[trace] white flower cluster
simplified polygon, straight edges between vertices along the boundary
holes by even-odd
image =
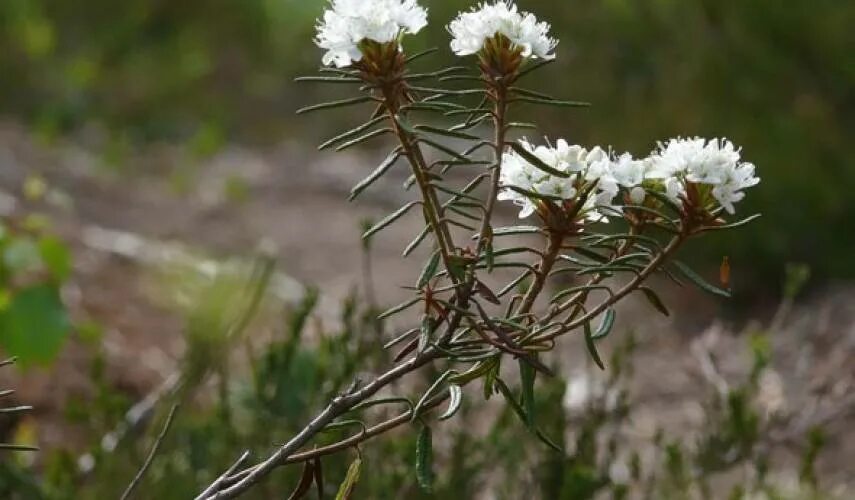
[[[497,198],[502,201],[511,201],[521,207],[520,218],[524,218],[534,213],[536,206],[532,197],[508,187],[512,186],[530,192],[562,200],[572,200],[584,189],[592,189],[592,195],[588,198],[584,212],[587,217],[598,220],[605,216],[597,211],[597,207],[610,204],[619,191],[618,182],[611,174],[611,158],[600,146],[589,150],[577,145],[570,145],[563,139],[558,141],[554,147],[546,146],[534,146],[524,140],[520,141],[521,145],[545,164],[553,169],[568,174],[568,178],[553,175],[538,168],[513,150],[504,153],[502,161],[501,182],[504,187]]]
[[[650,178],[663,180],[669,197],[676,200],[685,194],[685,182],[712,186],[711,194],[730,215],[735,213],[734,203],[741,201],[745,195],[743,190],[758,184],[760,180],[755,174],[755,165],[741,161],[740,151],[730,141],[723,139],[706,140],[698,137],[689,139],[677,138],[660,145],[649,159],[651,172]]]
[[[427,25],[427,11],[414,0],[331,0],[330,7],[324,14],[323,20],[318,23],[317,28],[316,44],[327,51],[323,57],[323,65],[334,64],[338,67],[345,67],[363,58],[358,44],[366,40],[370,40],[380,43],[395,42],[402,33],[416,34]]]
[[[503,155],[501,182],[504,187],[497,199],[511,201],[521,207],[520,218],[529,217],[536,209],[535,198],[509,188],[515,187],[525,191],[562,200],[572,200],[583,190],[591,190],[581,213],[591,220],[605,222],[607,214],[620,212],[620,208],[614,205],[615,198],[623,189],[631,203],[642,204],[646,198],[648,188],[661,189],[669,198],[679,203],[686,194],[687,183],[712,185],[711,194],[720,205],[732,215],[735,211],[733,204],[744,198],[743,189],[756,185],[761,180],[754,176],[755,165],[740,162],[740,153],[728,140],[677,139],[662,144],[649,158],[635,159],[631,154],[611,155],[599,146],[589,149],[559,140],[554,147],[541,146],[535,147],[526,141],[519,141],[522,146],[551,168],[570,175],[566,178],[552,175],[540,169],[512,150]]]
[[[510,1],[503,0],[491,5],[484,3],[469,12],[463,12],[447,27],[452,36],[451,47],[454,53],[460,56],[476,54],[484,47],[485,42],[498,34],[504,35],[517,47],[521,48],[523,57],[550,59],[555,57],[553,52],[558,42],[549,36],[550,26],[547,22],[539,22],[533,14],[518,11],[517,7]]]

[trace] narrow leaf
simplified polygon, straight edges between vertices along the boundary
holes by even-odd
[[[369,96],[362,96],[360,97],[323,103],[305,107],[298,110],[295,114],[303,114],[320,110],[336,108],[359,104],[371,101],[374,99]]]
[[[383,319],[387,318],[404,310],[412,306],[421,301],[421,297],[415,297],[393,307],[385,311],[378,316],[378,319]]]
[[[670,316],[670,312],[667,308],[664,303],[661,299],[652,289],[645,287],[638,288],[644,293],[648,301],[655,308],[661,313],[666,316]]]
[[[451,377],[457,373],[455,370],[447,370],[429,387],[414,407],[411,417],[412,420],[416,420],[420,415],[424,407],[431,398],[436,394],[441,386]]]
[[[455,151],[450,148],[443,145],[432,140],[428,139],[421,137],[423,138],[419,138],[419,142],[426,144],[454,158],[461,160],[468,160],[468,158]]]
[[[761,217],[761,214],[756,214],[742,220],[732,223],[713,226],[704,227],[704,231],[708,231],[723,230],[737,228],[748,224]]]
[[[378,129],[361,136],[355,138],[349,141],[343,143],[339,145],[336,149],[337,153],[338,152],[342,151],[354,146],[365,142],[376,137],[392,132],[392,130],[388,128],[384,128],[382,129]]]
[[[434,47],[417,53],[406,58],[405,63],[409,63],[414,61],[425,56],[433,53],[438,51],[438,48]]]
[[[446,420],[454,416],[460,408],[462,401],[462,389],[459,385],[453,384],[449,386],[449,405],[445,412],[439,417],[439,420]]]
[[[535,410],[534,385],[536,377],[536,373],[533,367],[523,359],[518,360],[519,365],[522,388],[521,406],[524,408],[526,425],[533,430],[535,423]]]
[[[598,352],[595,344],[595,340],[591,332],[590,323],[585,323],[584,328],[584,333],[586,346],[592,358],[597,365],[601,370],[605,370],[605,366]]]
[[[320,457],[316,457],[313,462],[314,481],[318,494],[318,498],[321,500],[324,498],[324,484],[322,467],[322,463]]]
[[[539,440],[545,444],[551,449],[556,452],[563,455],[565,451],[559,446],[542,431],[536,428],[535,433]]]
[[[539,233],[543,230],[536,226],[512,226],[510,227],[504,227],[496,229],[493,231],[494,236],[516,235],[523,234],[535,234]]]
[[[349,196],[348,201],[352,201],[362,193],[366,189],[383,176],[396,162],[400,158],[400,154],[398,151],[394,151],[368,176],[352,189]]]
[[[683,262],[677,261],[673,261],[674,264],[683,276],[693,283],[702,290],[714,295],[727,298],[731,298],[731,293],[728,291],[711,284],[708,282],[696,272]]]
[[[555,58],[551,59],[545,59],[529,65],[519,72],[518,78],[521,78],[526,75],[541,68],[550,64],[554,63],[556,59]]]
[[[496,305],[500,305],[502,303],[497,296],[489,287],[479,280],[476,280],[476,292],[485,299],[490,302]],[[488,267],[492,267],[492,264],[488,263]]]
[[[518,142],[512,142],[508,144],[514,151],[533,166],[538,169],[557,177],[566,178],[570,177],[569,173],[560,171],[548,165]]]
[[[307,461],[304,465],[303,471],[299,482],[295,489],[289,497],[289,500],[297,500],[302,498],[310,491],[314,477],[314,468],[313,463]]]
[[[335,77],[313,76],[304,76],[295,78],[294,82],[302,82],[325,83],[359,83],[364,81],[358,78],[346,77]]]
[[[439,250],[436,250],[431,256],[431,257],[423,269],[418,279],[416,287],[420,289],[424,288],[435,275],[439,264],[441,255]]]
[[[550,105],[562,107],[588,107],[592,104],[586,102],[572,101],[566,101],[554,99],[547,99],[524,96],[519,96],[513,100],[535,104]]]
[[[430,232],[430,228],[426,226],[408,245],[405,249],[402,255],[406,258],[423,242],[426,237]]]
[[[615,322],[616,314],[615,310],[612,308],[608,308],[605,313],[602,322],[592,337],[594,340],[598,340],[607,336],[611,331]]]
[[[417,201],[413,201],[405,205],[393,213],[383,219],[363,234],[362,238],[367,239],[405,215],[413,206],[421,204]]]
[[[523,423],[527,423],[527,418],[524,410],[517,401],[512,392],[502,379],[497,376],[494,381],[495,386],[505,399],[509,406]]]
[[[357,457],[351,464],[348,469],[345,479],[340,486],[337,494],[334,500],[347,500],[351,499],[357,483],[360,477],[361,471],[362,461],[360,457]]]
[[[425,314],[422,318],[421,326],[420,331],[420,335],[418,341],[418,352],[423,352],[430,344],[431,335],[433,331],[434,324],[433,319],[429,315]]]
[[[426,125],[417,125],[415,129],[438,135],[468,140],[480,140],[480,138],[474,135],[458,131],[449,130],[437,127]]]
[[[478,363],[471,369],[461,374],[456,374],[450,377],[449,378],[449,382],[456,385],[464,385],[486,374],[490,371],[495,369],[498,365],[498,357],[494,355],[493,357]]]
[[[431,493],[433,489],[433,473],[432,469],[433,463],[432,434],[430,427],[426,425],[422,427],[417,440],[416,451],[416,471],[417,481],[420,487],[427,493]]]

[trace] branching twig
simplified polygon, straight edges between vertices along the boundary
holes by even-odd
[[[160,433],[156,439],[144,463],[124,492],[119,500],[125,500],[129,499],[133,491],[141,481],[153,462],[156,455],[172,424],[175,415],[180,405],[176,404],[171,407],[167,416],[163,427]]]

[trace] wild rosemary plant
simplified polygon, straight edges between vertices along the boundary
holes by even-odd
[[[320,148],[346,149],[382,136],[393,136],[397,145],[379,167],[351,191],[352,201],[394,167],[405,164],[412,174],[405,187],[415,186],[415,198],[365,232],[367,239],[415,209],[424,215],[424,230],[404,249],[404,258],[420,247],[431,249],[409,299],[381,315],[382,319],[415,307],[422,313],[420,322],[388,342],[387,348],[396,350],[396,365],[369,381],[355,381],[348,390],[336,396],[301,432],[256,465],[248,466],[246,454],[196,498],[236,498],[284,464],[305,464],[297,498],[309,490],[314,476],[319,478],[322,456],[353,448],[406,422],[420,422],[416,468],[420,485],[430,487],[431,411],[443,406],[439,420],[451,419],[462,403],[464,385],[482,385],[484,399],[499,393],[537,438],[550,442],[538,429],[534,413],[535,378],[553,375],[540,358],[553,349],[558,338],[577,332],[584,336],[592,359],[603,366],[595,344],[613,328],[616,303],[637,291],[666,315],[666,305],[646,283],[657,274],[690,281],[713,294],[728,296],[727,290],[703,281],[698,274],[672,258],[686,241],[710,232],[742,226],[754,217],[733,223],[734,204],[743,198],[743,189],[758,184],[753,165],[740,162],[740,152],[728,140],[676,139],[660,144],[648,158],[638,159],[599,147],[583,147],[560,140],[541,146],[508,138],[519,129],[536,129],[536,125],[514,122],[514,105],[524,103],[558,107],[587,106],[525,88],[526,78],[554,60],[557,41],[549,37],[550,26],[508,2],[481,5],[450,22],[451,48],[465,64],[424,73],[412,67],[432,50],[408,56],[401,42],[405,35],[418,33],[427,23],[427,12],[413,0],[334,0],[318,25],[317,45],[326,50],[320,76],[304,77],[300,81],[353,87],[357,96],[300,109],[299,114],[370,103],[373,110],[364,124],[328,140]],[[374,398],[378,392],[429,364],[442,374],[417,398]],[[500,228],[494,223],[497,200],[516,203],[529,224]],[[351,425],[357,429],[351,437],[321,447],[314,441],[322,431]],[[364,422],[363,410],[382,405],[397,409],[402,403],[406,409],[387,421]],[[502,364],[517,362],[522,386],[517,394],[506,381]],[[357,458],[342,486],[342,498],[352,493],[361,462]],[[491,287],[499,269],[514,269],[520,274],[501,287]],[[558,276],[574,283],[552,295],[546,283]],[[445,127],[423,122],[435,117],[460,121]],[[543,241],[539,247],[526,246],[532,234]],[[470,143],[463,149],[451,146],[462,141]],[[470,88],[450,88],[462,81]]]

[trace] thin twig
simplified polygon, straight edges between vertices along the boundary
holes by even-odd
[[[206,498],[211,494],[217,491],[227,480],[231,478],[236,471],[247,461],[250,455],[250,451],[247,450],[222,474],[201,493],[197,496],[195,500],[202,500]]]
[[[131,495],[133,491],[141,481],[153,462],[156,455],[160,447],[172,424],[175,415],[179,407],[179,404],[174,404],[170,410],[163,427],[152,447],[144,463],[134,478],[120,498],[120,500],[127,500]]]

